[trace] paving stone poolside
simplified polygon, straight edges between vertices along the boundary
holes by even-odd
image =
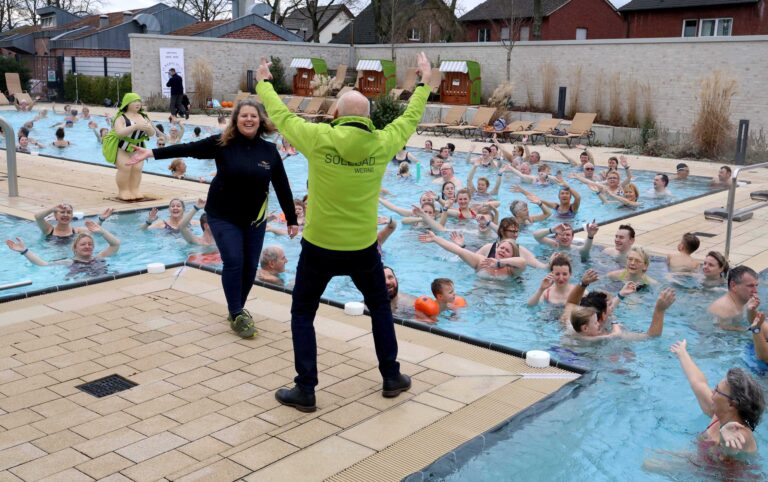
[[[367,317],[349,317],[337,308],[322,305],[317,320],[320,379],[317,413],[305,414],[276,403],[274,389],[293,384],[293,358],[288,317],[289,295],[256,287],[247,306],[255,316],[261,336],[244,341],[229,331],[218,275],[186,267],[177,278],[172,271],[157,275],[142,275],[0,305],[0,480],[237,480],[321,480],[362,465],[372,456],[383,457],[406,439],[423,435],[437,451],[423,459],[377,475],[377,480],[398,480],[560,388],[575,375],[559,369],[532,370],[521,359],[398,325],[402,370],[413,376],[413,388],[396,399],[383,399]],[[101,399],[77,390],[78,385],[111,374],[119,374],[140,385]],[[431,434],[443,423],[460,435],[448,439]],[[539,372],[562,378],[541,380],[521,379],[521,373]],[[476,423],[475,407],[482,412],[483,423]],[[483,409],[482,403],[492,403],[494,410]]]

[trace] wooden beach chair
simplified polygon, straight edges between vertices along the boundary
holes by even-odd
[[[441,122],[421,123],[417,126],[417,133],[420,134],[431,131],[436,133],[440,130],[446,127],[459,125],[467,109],[467,106],[452,106],[449,110]]]
[[[529,121],[513,121],[506,125],[504,129],[500,131],[496,131],[494,127],[491,125],[486,126],[483,130],[484,137],[491,137],[495,134],[500,142],[504,142],[509,139],[510,135],[520,131],[526,130],[530,128],[532,123]]]
[[[304,101],[304,97],[297,96],[293,96],[286,104],[287,108],[292,112],[297,112],[299,109],[303,101]]]
[[[401,88],[394,89],[389,93],[394,99],[399,100],[405,94],[410,95],[413,91],[418,80],[417,68],[409,68]]]
[[[531,144],[535,144],[537,138],[549,133],[559,125],[562,120],[551,118],[549,119],[543,119],[535,123],[530,129],[526,130],[513,132],[508,134],[510,141],[517,140],[522,140],[525,136],[529,137]]]
[[[596,113],[576,113],[570,125],[565,128],[565,134],[560,134],[548,133],[544,135],[545,144],[549,146],[550,141],[556,144],[558,140],[564,140],[570,148],[573,139],[579,140],[583,138],[587,140],[587,144],[591,147],[595,134],[592,128],[596,117]]]
[[[7,91],[10,96],[14,96],[19,93],[26,93],[26,90],[23,89],[21,85],[21,81],[18,73],[12,72],[6,72],[5,75],[6,83],[7,87]]]
[[[348,66],[345,64],[340,64],[337,68],[335,76],[331,80],[329,87],[329,94],[334,95],[340,90],[344,87]]]
[[[310,116],[314,116],[318,114],[322,107],[325,102],[325,97],[312,97],[305,108],[296,112],[299,116],[303,117]]]
[[[318,122],[331,122],[334,118],[334,114],[336,110],[338,100],[334,100],[329,107],[325,109],[325,113],[319,114],[315,117],[311,119]]]
[[[472,119],[468,124],[464,125],[452,126],[444,127],[443,129],[447,136],[453,133],[459,133],[466,138],[470,138],[475,132],[482,132],[483,127],[490,125],[492,119],[497,109],[494,107],[479,107]]]

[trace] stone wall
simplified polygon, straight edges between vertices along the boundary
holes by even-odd
[[[626,116],[632,83],[650,85],[650,103],[653,116],[662,126],[675,130],[689,130],[695,118],[701,81],[718,69],[738,81],[738,91],[732,103],[732,121],[750,118],[752,131],[768,127],[768,89],[764,88],[768,74],[768,64],[760,59],[768,58],[768,37],[743,37],[595,40],[585,41],[517,42],[511,52],[511,78],[515,87],[514,101],[517,106],[527,105],[529,96],[539,108],[542,103],[542,68],[546,65],[554,67],[555,100],[557,86],[567,86],[570,107],[572,97],[578,91],[578,111],[587,112],[599,111],[602,118],[609,118],[611,85],[618,86],[622,115]],[[215,73],[214,94],[226,97],[236,92],[241,73],[246,68],[254,68],[261,55],[280,56],[287,65],[294,56],[324,58],[331,70],[343,62],[353,67],[357,59],[391,59],[392,48],[388,45],[354,47],[323,44],[254,41],[144,35],[131,35],[134,86],[143,95],[160,91],[159,47],[184,47],[187,70],[199,56],[211,64]],[[414,66],[417,52],[424,50],[435,64],[438,60],[474,60],[481,63],[484,100],[507,76],[507,50],[499,43],[444,43],[438,44],[397,45],[395,51],[399,80],[403,80],[407,68]],[[644,98],[639,89],[636,95],[639,117],[643,116]],[[575,73],[581,67],[580,81]]]

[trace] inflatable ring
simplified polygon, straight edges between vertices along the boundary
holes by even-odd
[[[212,253],[202,253],[192,254],[187,258],[187,262],[191,263],[195,263],[203,265],[217,264],[221,264],[222,260],[219,252]]]
[[[437,316],[440,311],[437,301],[433,299],[426,296],[421,296],[415,300],[414,305],[415,310],[420,312],[429,316]]]
[[[463,297],[459,296],[455,296],[455,301],[454,299],[453,306],[456,308],[460,308],[468,306],[466,301]]]

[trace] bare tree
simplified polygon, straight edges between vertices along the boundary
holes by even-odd
[[[333,14],[332,5],[346,6],[352,8],[357,4],[356,0],[329,0],[326,4],[322,4],[317,0],[299,0],[296,10],[299,12],[300,16],[306,19],[311,23],[312,29],[312,37],[306,40],[313,42],[319,42],[320,26],[325,21],[329,20]],[[283,18],[288,15],[284,13]]]
[[[294,11],[302,6],[302,0],[285,0],[285,4],[282,0],[263,0],[264,3],[272,9],[270,16],[270,20],[274,23],[282,26],[284,19]]]
[[[14,29],[18,22],[17,14],[22,7],[19,0],[0,0],[0,31]]]
[[[506,7],[506,16],[497,24],[501,34],[500,36],[501,42],[506,51],[506,80],[511,81],[511,62],[512,52],[516,42],[520,35],[521,27],[528,22],[525,18],[518,16],[521,14],[516,10],[517,4],[517,0],[510,0]],[[507,31],[506,39],[503,33],[505,28]]]
[[[223,17],[230,9],[230,0],[186,0],[186,7],[185,12],[197,18],[201,21],[212,21]]]
[[[36,11],[40,8],[46,6],[45,0],[20,0],[18,13],[20,20],[24,23],[28,23],[33,25],[37,25],[39,21]]]

